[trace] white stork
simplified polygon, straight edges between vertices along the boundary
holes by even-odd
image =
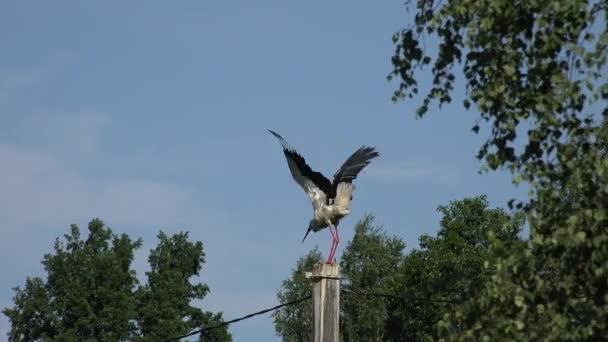
[[[297,152],[278,134],[269,130],[279,141],[282,146],[289,168],[294,179],[304,190],[311,200],[315,216],[310,220],[308,229],[302,241],[303,243],[311,230],[315,232],[328,227],[332,236],[332,243],[327,262],[332,263],[339,240],[338,228],[339,220],[351,213],[349,209],[352,198],[352,193],[355,187],[352,183],[362,169],[370,163],[371,159],[379,156],[374,147],[363,146],[356,151],[348,158],[334,175],[333,182],[329,180],[319,172],[315,172],[306,163],[304,158]]]

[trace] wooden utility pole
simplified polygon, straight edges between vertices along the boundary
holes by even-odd
[[[339,265],[335,264],[326,264],[325,263],[315,265],[312,272],[307,272],[306,276],[312,280],[313,284],[313,297],[314,342],[339,342],[339,318],[340,272]]]

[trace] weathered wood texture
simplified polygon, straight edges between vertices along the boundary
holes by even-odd
[[[313,283],[313,298],[314,342],[339,342],[339,316],[340,272],[339,265],[335,264],[318,264],[314,266],[310,277]]]

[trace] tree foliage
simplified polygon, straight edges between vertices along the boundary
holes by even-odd
[[[312,302],[308,301],[294,305],[285,307],[273,313],[274,324],[276,333],[282,337],[283,341],[288,342],[303,342],[311,341],[313,337]],[[282,303],[293,301],[311,295],[312,289],[310,281],[305,277],[305,273],[312,270],[314,265],[323,261],[322,256],[319,250],[316,247],[305,256],[299,259],[289,278],[282,282],[281,288],[277,291],[277,299]]]
[[[450,102],[456,79],[455,67],[461,65],[467,92],[463,104],[466,109],[474,103],[483,119],[492,131],[477,155],[492,169],[505,168],[513,172],[515,184],[525,180],[531,187],[530,199],[516,205],[525,209],[531,232],[530,239],[520,251],[495,260],[493,267],[497,272],[484,287],[483,294],[445,317],[440,326],[446,339],[485,340],[505,339],[510,340],[599,340],[608,337],[608,189],[608,120],[606,68],[608,54],[607,1],[574,1],[436,0],[417,0],[413,25],[393,36],[396,48],[393,58],[394,69],[389,78],[399,78],[400,84],[393,99],[412,97],[419,91],[416,76],[417,67],[432,64],[433,84],[417,113],[422,117],[434,100],[439,104]],[[430,54],[434,49],[422,49],[423,36],[431,36],[426,42],[437,42],[437,55]],[[480,128],[478,124],[472,128],[476,133]],[[494,243],[489,249],[501,247]]]
[[[385,328],[385,319],[388,315],[386,308],[386,301],[378,298],[367,298],[356,295],[353,291],[365,291],[376,285],[383,285],[402,258],[401,252],[404,247],[403,242],[397,238],[389,237],[373,224],[373,216],[367,216],[356,225],[354,238],[345,249],[341,266],[344,288],[351,292],[343,292],[341,299],[341,329],[344,341],[379,341],[383,339]],[[282,337],[283,341],[298,342],[308,341],[312,339],[313,324],[312,319],[312,302],[307,302],[292,306],[287,306],[274,313],[275,331]],[[310,280],[305,278],[304,273],[312,270],[314,264],[322,262],[322,258],[319,250],[315,249],[307,255],[299,259],[296,267],[288,279],[284,281],[276,296],[282,302],[288,301],[304,297],[312,293]]]
[[[192,284],[189,279],[198,275],[205,260],[202,242],[189,242],[187,233],[179,233],[170,237],[162,232],[158,233],[159,245],[151,251],[148,260],[152,270],[147,272],[148,284],[139,288],[136,293],[140,304],[137,309],[137,318],[144,341],[158,341],[181,335],[202,326],[206,326],[221,322],[222,315],[203,311],[199,308],[190,305],[191,301],[203,299],[209,291],[208,285],[202,283]],[[220,331],[216,337],[218,341],[230,340],[225,330],[216,329],[212,332]],[[206,335],[206,341],[215,340]]]
[[[387,333],[392,316],[389,306],[389,299],[382,294],[389,294],[397,276],[396,270],[400,267],[403,261],[403,251],[405,244],[401,239],[387,234],[379,227],[375,225],[373,216],[367,214],[355,227],[355,234],[352,241],[347,244],[340,264],[343,277],[343,287],[346,291],[341,301],[341,334],[344,341],[384,341],[388,339]]]
[[[479,152],[479,157],[485,159],[491,168],[506,166],[519,171],[528,180],[547,177],[544,173],[554,170],[560,158],[569,158],[577,153],[562,139],[572,137],[584,137],[593,122],[589,117],[588,104],[600,100],[604,105],[608,92],[604,72],[608,50],[608,35],[605,18],[606,3],[602,1],[537,1],[482,0],[478,1],[451,0],[447,1],[417,0],[414,25],[392,36],[396,47],[392,60],[394,69],[389,78],[400,78],[400,85],[394,96],[395,100],[418,94],[417,69],[432,63],[433,84],[417,113],[422,117],[434,100],[441,105],[450,101],[456,79],[455,66],[461,65],[468,95],[463,104],[466,109],[472,103],[476,104],[482,118],[491,124],[491,135]],[[517,128],[525,122],[530,125],[524,147],[521,151],[516,151]],[[430,55],[430,42],[437,42],[437,56]],[[425,39],[428,49],[423,49],[421,41],[426,35],[436,39]]]
[[[8,335],[11,341],[95,341],[160,340],[186,333],[197,327],[221,320],[221,315],[203,311],[190,305],[192,299],[202,299],[208,291],[207,285],[190,283],[189,279],[198,274],[204,261],[202,242],[193,243],[187,240],[187,233],[180,233],[170,237],[161,232],[159,236],[159,245],[151,251],[149,260],[152,269],[148,274],[148,284],[138,287],[135,271],[131,268],[135,250],[141,246],[141,240],[131,240],[126,234],[116,235],[97,218],[89,223],[89,233],[86,239],[81,239],[80,230],[76,225],[72,225],[70,233],[64,236],[66,241],[56,240],[53,253],[44,255],[43,264],[47,273],[47,280],[38,277],[27,279],[24,289],[15,288],[14,306],[3,310],[10,320],[11,329]],[[210,341],[230,341],[232,337],[225,331],[218,330]]]
[[[387,234],[379,227],[375,225],[373,216],[366,216],[356,225],[354,238],[346,247],[340,264],[342,273],[341,318],[341,333],[343,341],[391,341],[436,340],[441,337],[436,325],[446,314],[462,307],[470,300],[479,296],[487,283],[496,272],[493,261],[523,247],[525,243],[518,237],[524,221],[520,215],[512,218],[502,209],[489,209],[485,195],[453,202],[437,208],[443,215],[437,237],[423,235],[420,239],[420,248],[404,253],[405,244],[401,239]],[[300,305],[283,309],[275,314],[275,329],[284,341],[310,341],[312,307]],[[304,272],[311,270],[314,263],[322,261],[319,252],[315,249],[307,256],[299,260],[296,268],[288,280],[284,281],[278,296],[281,301],[293,300],[311,293],[310,281],[304,277]]]
[[[484,286],[495,272],[492,260],[510,253],[523,246],[523,241],[518,237],[524,222],[520,215],[512,218],[501,208],[489,209],[485,195],[452,202],[446,206],[441,206],[437,209],[443,214],[438,232],[436,237],[425,235],[420,237],[420,247],[407,255],[399,273],[394,294],[404,300],[393,302],[390,308],[399,324],[392,331],[393,341],[434,341],[438,339],[437,324],[446,314],[458,309],[465,303],[479,296]],[[503,247],[491,249],[493,243]]]
[[[39,278],[27,279],[25,289],[16,288],[15,307],[5,309],[4,313],[9,317],[12,327],[8,337],[14,341],[56,340],[61,341],[94,340],[124,340],[132,337],[136,328],[132,321],[135,316],[135,301],[131,293],[137,284],[135,273],[130,268],[134,250],[141,246],[141,240],[133,241],[126,235],[117,236],[104,226],[102,220],[92,220],[89,225],[89,237],[85,240],[81,239],[79,227],[72,225],[70,234],[65,235],[65,242],[56,239],[53,254],[46,254],[42,262],[47,272],[47,282]]]

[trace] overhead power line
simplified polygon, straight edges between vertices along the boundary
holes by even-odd
[[[413,295],[405,296],[397,296],[379,292],[363,291],[358,291],[345,288],[341,288],[341,292],[348,294],[360,296],[375,297],[385,298],[405,302],[410,301],[428,303],[438,303],[461,304],[465,301],[461,299],[454,299],[432,298],[421,298],[418,296]]]
[[[255,316],[277,310],[283,307],[299,303],[311,299],[311,295],[295,300],[280,304],[273,307],[262,310],[228,321],[206,327],[196,330],[184,335],[178,336],[164,341],[166,342],[175,341],[198,334],[204,334],[209,331],[223,327],[227,325],[251,318]],[[384,293],[365,291],[358,291],[345,288],[341,288],[341,292],[352,295],[361,296],[379,297],[403,301],[415,299],[413,295],[410,299],[399,296],[396,296]],[[456,301],[441,299],[426,300],[432,302],[436,302],[459,303]]]
[[[233,323],[248,319],[255,316],[259,315],[279,309],[286,306],[296,304],[302,302],[311,298],[312,296],[310,295],[305,297],[292,301],[280,304],[276,306],[253,313],[235,319],[199,329],[187,334],[179,336],[166,340],[164,342],[176,341],[191,336],[198,334],[203,334],[211,330],[217,329]]]

